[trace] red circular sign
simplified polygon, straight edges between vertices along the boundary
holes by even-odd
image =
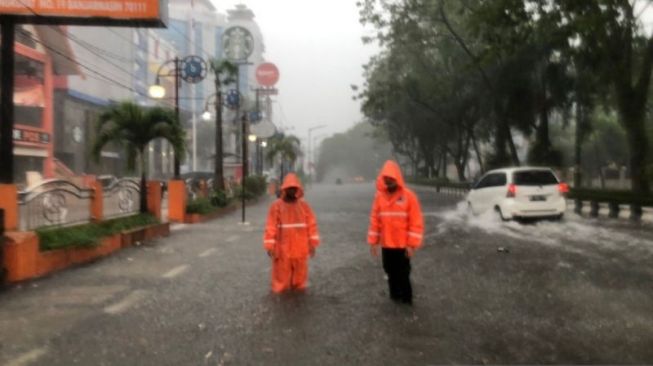
[[[274,86],[278,82],[279,78],[279,71],[275,64],[269,63],[261,63],[256,70],[256,78],[258,82],[261,86],[270,87]]]

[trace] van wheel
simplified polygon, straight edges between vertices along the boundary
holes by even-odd
[[[494,210],[500,219],[505,222],[505,221],[509,221],[508,219],[504,218],[504,217],[501,210],[499,206],[495,206]]]

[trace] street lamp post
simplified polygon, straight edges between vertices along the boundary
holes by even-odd
[[[308,169],[308,181],[309,185],[312,180],[312,176],[311,172],[312,170],[311,147],[311,137],[312,131],[328,127],[325,125],[317,125],[319,126],[315,126],[308,129],[307,151]]]
[[[257,150],[258,148],[259,169],[259,174],[263,176],[263,171],[265,159],[265,157],[263,153],[263,150],[268,146],[268,142],[264,140],[260,140],[262,141],[256,145]]]
[[[174,77],[174,87],[175,91],[174,106],[177,122],[181,123],[179,103],[179,96],[180,82],[182,79],[189,83],[198,83],[206,77],[207,69],[206,62],[201,58],[197,56],[188,56],[183,59],[176,57],[172,60],[168,60],[161,64],[157,71],[155,85],[150,86],[149,91],[149,95],[155,99],[162,99],[165,95],[165,89],[160,84],[160,77],[165,76],[170,77]],[[196,120],[193,115],[193,164],[196,165],[196,128],[195,124]],[[178,155],[175,153],[174,164],[174,176],[177,180],[180,175],[180,163]],[[171,64],[173,67],[166,73],[162,73],[163,68]]]
[[[161,99],[165,96],[165,88],[160,85],[160,76],[174,76],[174,88],[175,92],[174,103],[175,115],[178,123],[181,123],[180,117],[179,100],[179,90],[180,80],[179,65],[180,59],[176,56],[173,60],[169,60],[160,65],[156,75],[155,85],[150,86],[149,91],[150,98]],[[174,161],[174,178],[178,179],[180,175],[180,163],[178,154],[175,154]],[[164,67],[172,62],[173,68],[166,74],[162,74],[161,72]]]
[[[247,224],[246,219],[245,181],[248,176],[248,139],[249,125],[247,117],[247,113],[243,113],[241,118],[242,132],[241,130],[242,149],[241,153],[242,169],[242,180],[241,184],[242,188],[242,224]],[[243,102],[240,91],[240,67],[243,66],[252,65],[252,63],[245,60],[246,61],[239,61],[235,62],[238,68],[236,83],[237,92],[239,97],[238,100],[236,116],[240,115]]]
[[[320,135],[313,137],[312,143],[311,160],[314,161],[316,160],[315,151],[316,149],[317,151],[318,144],[317,142],[327,136],[327,134],[320,134]]]

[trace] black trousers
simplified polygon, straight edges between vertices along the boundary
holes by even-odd
[[[406,249],[392,249],[382,248],[382,255],[383,267],[388,277],[388,282],[391,299],[404,302],[405,303],[412,303],[412,287],[410,281],[410,275],[411,267],[410,260],[406,255]]]

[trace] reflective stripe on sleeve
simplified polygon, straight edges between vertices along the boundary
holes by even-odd
[[[368,234],[370,236],[378,236],[381,234],[378,232],[369,231]]]
[[[320,240],[320,237],[318,236],[311,236],[310,239],[313,240]]]
[[[264,243],[268,244],[272,244],[276,243],[276,240],[272,239],[270,241],[270,239],[268,240],[264,240]]]
[[[424,236],[421,234],[412,232],[408,232],[408,235],[416,238],[420,238],[420,239]]]

